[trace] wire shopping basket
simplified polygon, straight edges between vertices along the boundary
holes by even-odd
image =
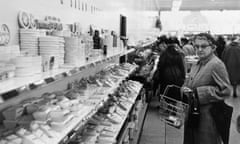
[[[189,105],[187,103],[183,102],[183,91],[181,87],[174,85],[168,85],[165,89],[163,93],[163,94],[160,95],[159,107],[160,107],[159,111],[160,115],[160,119],[164,121],[167,124],[172,126],[176,128],[181,128],[181,127],[185,122],[187,119],[189,109]],[[178,99],[177,99],[170,97],[167,95],[171,88],[173,88],[178,89],[180,94],[179,93],[180,98]]]

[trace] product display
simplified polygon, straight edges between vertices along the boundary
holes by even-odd
[[[36,21],[33,15],[34,14],[31,14],[29,15],[30,19],[30,28],[35,29],[37,25],[36,26]]]
[[[0,30],[0,45],[7,45],[9,42],[11,37],[10,36],[10,32],[9,28],[6,24],[2,24]]]
[[[39,54],[38,41],[38,37],[40,36],[40,32],[39,30],[25,29],[21,29],[19,30],[20,38],[20,47],[21,53],[27,54],[28,55],[37,56]]]
[[[42,71],[42,57],[40,56],[18,56],[14,61],[14,62],[16,66],[15,74],[17,77],[26,76],[31,76],[36,74],[40,74]]]
[[[80,66],[84,64],[85,64],[86,58],[85,54],[85,50],[82,43],[82,40],[79,38],[65,37],[64,40],[65,40],[65,44],[64,49],[65,47],[65,53],[64,60],[65,64],[69,64],[75,66]]]
[[[15,65],[12,64],[0,63],[0,81],[6,80],[14,77],[15,75],[15,69],[16,69]]]
[[[123,64],[121,65],[112,65],[88,79],[84,79],[74,82],[69,90],[60,92],[46,93],[41,96],[43,97],[35,98],[31,98],[22,102],[20,105],[9,108],[3,112],[5,118],[4,123],[5,128],[8,129],[5,133],[13,129],[19,129],[11,134],[18,136],[10,141],[20,141],[24,143],[57,143],[78,125],[84,126],[88,122],[89,122],[87,130],[82,137],[82,139],[87,139],[92,142],[107,143],[116,143],[116,132],[117,134],[122,124],[125,120],[133,102],[137,95],[133,89],[140,91],[141,84],[131,81],[122,82],[126,77],[136,69],[136,65],[128,64]],[[105,106],[112,103],[113,99],[108,97],[108,94],[113,93],[118,88],[120,83],[122,83],[122,90],[121,95],[123,95],[124,87],[126,87],[125,99],[119,98],[119,102],[125,102],[124,104],[125,110],[116,104],[115,106],[106,108],[111,109],[108,114],[100,113],[96,114],[101,108],[105,109]],[[23,62],[27,63],[26,65],[31,65],[26,62],[30,59],[19,58],[18,65],[23,66]],[[5,135],[4,140],[8,140],[11,135]],[[107,82],[108,80],[110,84],[105,86],[101,83]],[[97,80],[101,80],[101,82],[97,83]]]
[[[39,39],[39,43],[40,55],[42,56],[43,64],[43,70],[46,71],[47,71],[59,68],[60,66],[64,64],[64,39],[59,37],[49,36],[45,36],[47,37],[40,37]]]
[[[30,27],[31,23],[29,14],[23,11],[20,11],[18,15],[18,22],[20,27],[26,29]]]
[[[123,124],[125,121],[131,108],[135,102],[135,100],[142,86],[140,83],[133,81],[127,81],[123,83],[122,84],[120,88],[116,93],[111,96],[110,100],[97,114],[93,116],[84,129],[86,129],[82,132],[81,137],[79,134],[77,137],[73,142],[77,142],[88,143],[90,139],[90,141],[94,144],[103,143],[114,143],[117,141],[117,137]],[[120,102],[124,102],[124,105],[122,106],[119,105]]]

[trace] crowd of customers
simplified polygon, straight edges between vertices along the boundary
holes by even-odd
[[[189,38],[184,37],[179,40],[175,37],[167,37],[165,35],[158,37],[156,44],[153,48],[153,52],[159,56],[159,60],[157,65],[157,69],[153,77],[153,87],[154,95],[159,95],[164,93],[164,91],[168,85],[175,85],[178,87],[188,87],[198,96],[200,108],[200,114],[198,124],[194,127],[187,123],[185,124],[184,137],[184,144],[228,144],[229,132],[232,111],[224,102],[225,99],[232,96],[235,97],[240,96],[240,41],[234,38],[227,39],[222,36],[213,36],[207,33],[201,33]],[[190,71],[186,71],[185,56],[198,56],[198,61],[192,66]],[[179,91],[175,90],[169,92],[167,96],[179,100]],[[224,112],[230,113],[227,118]],[[223,108],[230,109],[228,112]],[[230,118],[230,122],[226,120]]]

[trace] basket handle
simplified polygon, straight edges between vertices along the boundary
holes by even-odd
[[[181,101],[182,99],[183,101],[183,92],[184,94],[182,87],[172,84],[173,85],[167,85],[162,95],[166,96],[167,92],[168,94],[169,89],[173,87],[181,89],[180,90]]]

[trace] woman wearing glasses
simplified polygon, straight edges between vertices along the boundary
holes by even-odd
[[[226,141],[226,137],[223,137],[221,132],[219,130],[216,122],[211,112],[212,107],[215,102],[222,102],[226,97],[231,96],[232,90],[228,76],[225,66],[221,60],[216,56],[214,54],[216,47],[214,39],[212,36],[206,33],[202,33],[194,36],[194,47],[199,57],[197,64],[192,67],[188,78],[185,83],[185,86],[191,88],[197,94],[199,98],[200,108],[200,115],[199,120],[197,125],[193,126],[188,126],[191,124],[185,124],[184,144],[221,144]],[[228,133],[227,135],[227,142],[228,140]]]

